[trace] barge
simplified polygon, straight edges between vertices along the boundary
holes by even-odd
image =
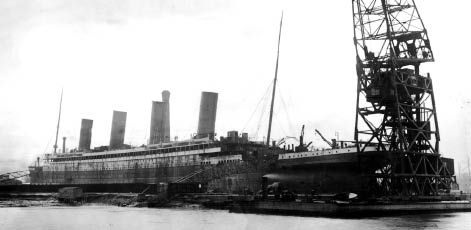
[[[450,212],[471,211],[471,201],[466,200],[462,201],[445,201],[423,202],[385,202],[381,203],[377,202],[373,203],[352,203],[340,201],[324,202],[294,202],[272,201],[242,201],[235,203],[229,211],[237,213],[258,213],[271,214],[294,215],[313,216],[344,217],[363,217],[382,216],[401,215],[423,213],[432,213],[437,212],[441,213]]]

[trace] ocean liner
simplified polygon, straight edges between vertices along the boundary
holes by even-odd
[[[148,145],[137,147],[133,147],[123,144],[125,130],[126,112],[114,111],[111,133],[110,145],[90,149],[93,120],[83,119],[80,133],[79,148],[76,152],[65,153],[65,143],[62,153],[47,154],[33,166],[29,167],[31,184],[62,184],[66,185],[81,184],[131,184],[135,183],[146,184],[199,182],[205,185],[208,190],[230,192],[253,191],[260,188],[262,175],[267,172],[268,168],[273,166],[277,158],[277,154],[281,149],[268,147],[261,142],[249,141],[247,132],[239,135],[237,131],[230,131],[226,137],[221,137],[216,141],[214,129],[215,125],[218,93],[203,92],[201,98],[198,131],[193,139],[182,141],[170,141],[169,106],[169,92],[165,90],[162,94],[163,102],[153,102],[152,107],[150,140]]]
[[[162,102],[153,103],[149,145],[136,148],[123,145],[125,120],[126,114],[122,112],[114,112],[110,145],[100,149],[90,150],[91,122],[82,122],[79,152],[64,154],[54,154],[45,156],[43,165],[30,166],[30,176],[32,184],[76,184],[143,183],[147,184],[196,182],[205,184],[207,190],[230,192],[257,191],[261,188],[266,192],[269,184],[277,182],[286,188],[298,193],[357,193],[363,198],[386,197],[404,199],[439,199],[441,195],[448,194],[456,183],[453,159],[442,157],[439,151],[440,139],[434,93],[430,75],[424,76],[420,73],[420,63],[434,61],[427,33],[414,3],[402,2],[388,8],[383,6],[384,1],[353,1],[352,2],[357,67],[357,99],[354,141],[331,144],[331,149],[313,150],[303,143],[304,127],[299,140],[299,145],[286,148],[270,143],[270,136],[278,68],[279,47],[281,35],[281,21],[268,131],[266,142],[252,142],[244,132],[240,137],[236,131],[229,132],[227,136],[216,139],[214,129],[216,111],[217,93],[203,93],[197,134],[193,140],[175,142],[169,141],[169,92],[164,92]],[[388,15],[400,13],[392,18]]]
[[[42,160],[38,159],[34,166],[29,167],[30,184],[77,185],[131,184],[175,184],[196,183],[207,191],[213,191],[239,193],[259,190],[262,185],[262,176],[276,167],[276,163],[279,153],[286,151],[274,145],[270,146],[270,136],[278,68],[279,52],[282,20],[281,19],[278,40],[278,49],[267,139],[267,143],[250,141],[246,132],[239,135],[237,131],[229,131],[226,137],[216,138],[215,128],[218,94],[211,92],[203,92],[201,96],[200,110],[197,133],[192,139],[183,141],[170,141],[170,114],[169,105],[170,91],[162,91],[162,102],[152,102],[152,108],[149,143],[140,147],[133,147],[124,144],[124,138],[126,122],[126,112],[114,111],[113,115],[110,142],[109,146],[90,148],[93,120],[83,119],[80,134],[78,151],[65,153],[65,137],[61,154],[57,153],[57,143],[61,111],[60,106],[54,149],[54,153],[45,155]]]

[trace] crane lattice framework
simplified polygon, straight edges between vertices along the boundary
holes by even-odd
[[[428,35],[414,0],[352,0],[354,39],[357,56],[357,73],[358,79],[355,135],[365,186],[379,195],[394,196],[437,196],[440,192],[449,190],[454,179],[453,160],[441,158],[439,152],[439,143],[440,139],[433,87],[430,75],[420,75],[420,64],[427,62],[433,62],[434,58]],[[368,146],[377,146],[377,153],[368,156],[364,150]]]

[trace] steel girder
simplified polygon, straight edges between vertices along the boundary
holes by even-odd
[[[441,191],[450,189],[453,176],[442,161],[439,152],[439,143],[440,139],[432,80],[429,74],[425,76],[420,74],[420,65],[425,62],[430,62],[434,60],[433,54],[427,32],[413,0],[352,0],[354,39],[357,57],[357,99],[355,137],[358,152],[362,154],[367,146],[376,146],[378,151],[389,153],[387,158],[382,159],[381,164],[370,163],[373,167],[366,167],[364,172],[368,187],[373,187],[383,195],[430,196],[435,196]]]

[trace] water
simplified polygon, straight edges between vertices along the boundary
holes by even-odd
[[[173,209],[132,208],[108,206],[81,206],[79,207],[40,207],[0,208],[0,229],[9,229],[30,230],[34,229],[61,230],[81,230],[104,229],[129,230],[135,229],[144,230],[157,229],[161,230],[176,229],[213,229],[221,230],[242,229],[246,230],[257,229],[267,229],[271,230],[284,229],[336,230],[357,229],[444,229],[449,230],[464,229],[471,230],[471,213],[460,213],[413,215],[394,217],[368,218],[362,219],[345,219],[310,217],[301,217],[249,214],[236,214],[221,210]]]

